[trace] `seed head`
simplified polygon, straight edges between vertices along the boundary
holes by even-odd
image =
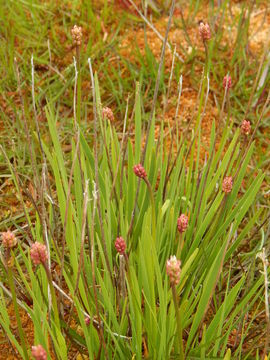
[[[179,218],[177,220],[177,227],[179,232],[181,233],[185,231],[187,229],[188,225],[188,218],[185,214],[181,214]]]
[[[126,244],[125,240],[121,237],[117,237],[115,243],[115,247],[117,251],[120,255],[123,255],[125,252],[126,248]]]
[[[71,33],[73,41],[76,46],[80,46],[82,41],[82,28],[80,26],[74,25],[75,26],[71,29]]]
[[[231,77],[230,75],[226,75],[223,80],[223,88],[229,90],[232,86],[232,82]]]
[[[2,235],[2,240],[3,246],[10,249],[16,246],[17,244],[17,239],[15,235],[12,231],[8,230],[7,232],[3,232]]]
[[[147,178],[147,174],[144,168],[141,164],[137,164],[139,165],[135,165],[133,168],[133,170],[136,176],[142,179],[143,179]]]
[[[111,121],[111,122],[114,121],[114,115],[112,110],[110,110],[112,109],[108,107],[104,107],[102,110],[102,115],[103,119],[107,119]]]
[[[176,285],[178,284],[180,280],[180,276],[181,270],[180,268],[181,262],[180,260],[177,260],[176,256],[171,256],[170,259],[167,260],[166,266],[166,270],[167,274],[169,277],[171,285]]]
[[[244,135],[248,135],[249,134],[251,130],[251,126],[250,121],[244,120],[243,121],[241,125],[241,131]]]
[[[229,194],[231,192],[233,184],[232,179],[232,177],[230,176],[228,176],[223,179],[222,188],[223,192],[226,192],[224,193]]]
[[[31,246],[30,255],[32,260],[35,265],[44,264],[45,264],[47,259],[48,259],[48,255],[47,252],[46,247],[44,244],[37,242],[36,242]]]
[[[211,31],[209,26],[208,23],[204,23],[202,20],[199,24],[199,33],[203,41],[207,41],[211,39]]]
[[[33,356],[35,360],[47,360],[47,354],[45,350],[42,346],[42,345],[38,344],[40,345],[32,346],[32,356]]]

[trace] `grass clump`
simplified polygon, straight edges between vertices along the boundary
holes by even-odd
[[[1,257],[0,324],[17,357],[25,359],[68,359],[73,357],[95,359],[168,359],[172,358],[187,359],[242,359],[257,358],[268,351],[268,330],[258,332],[256,322],[268,304],[267,285],[268,270],[265,252],[267,236],[258,242],[258,235],[269,219],[262,203],[261,187],[268,175],[263,166],[252,166],[256,150],[257,132],[269,109],[269,97],[252,112],[251,101],[257,94],[256,85],[250,93],[251,99],[241,111],[246,115],[242,122],[233,121],[231,114],[240,110],[231,75],[225,73],[220,79],[222,95],[216,99],[219,117],[211,122],[208,145],[204,142],[202,124],[211,94],[212,79],[217,77],[215,65],[217,51],[215,42],[220,33],[214,37],[207,23],[200,22],[198,33],[202,40],[204,64],[202,77],[195,80],[200,84],[192,118],[180,134],[179,113],[184,95],[181,76],[175,105],[175,123],[171,126],[160,115],[160,108],[169,106],[170,85],[177,68],[172,64],[170,76],[166,77],[164,69],[165,53],[174,7],[173,0],[158,66],[153,67],[154,81],[150,88],[151,100],[144,92],[145,78],[137,72],[135,89],[130,85],[123,90],[132,90],[126,101],[116,89],[116,83],[111,79],[112,95],[109,100],[119,104],[115,112],[103,102],[104,90],[102,83],[109,67],[101,75],[98,61],[86,57],[81,26],[72,27],[70,35],[74,42],[74,60],[67,70],[69,78],[53,84],[43,104],[41,95],[44,91],[41,85],[36,86],[36,71],[33,56],[30,71],[31,92],[25,97],[20,64],[14,61],[15,74],[11,73],[18,89],[20,105],[12,132],[23,136],[23,145],[6,143],[1,147],[6,176],[11,180],[22,210],[20,215],[1,222],[2,230],[13,229],[2,234]],[[18,336],[13,332],[9,310],[9,298],[13,306],[18,325]],[[26,313],[33,326],[34,337],[29,340],[22,319]],[[262,272],[256,270],[256,254],[263,262]],[[119,88],[126,83],[118,73]],[[85,11],[92,19],[94,15],[90,6]],[[105,5],[102,12],[108,14],[110,9]],[[41,111],[46,121],[39,122]],[[86,120],[89,115],[92,119],[90,127]],[[219,10],[221,14],[226,10],[223,4]],[[121,118],[117,124],[116,115]]]

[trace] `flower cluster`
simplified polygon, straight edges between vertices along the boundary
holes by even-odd
[[[46,248],[47,247],[43,244],[38,242],[36,242],[31,246],[30,255],[32,260],[35,265],[44,264],[45,264],[48,258],[48,254]]]
[[[176,285],[179,283],[180,279],[181,269],[180,270],[181,261],[176,258],[176,256],[171,256],[169,260],[167,260],[166,266],[166,270],[167,274],[169,277],[171,285]]]
[[[231,192],[233,184],[232,177],[230,176],[228,176],[223,179],[222,188],[223,192],[225,192],[227,194]]]
[[[223,88],[229,90],[232,86],[232,80],[230,76],[231,75],[226,75],[223,79]]]
[[[125,252],[126,248],[126,244],[125,240],[121,237],[117,237],[116,241],[115,242],[115,247],[117,251],[120,255],[123,255]]]
[[[3,246],[10,249],[16,246],[17,244],[17,239],[15,235],[12,231],[8,230],[7,232],[3,232],[2,235],[2,240]]]
[[[249,134],[251,130],[251,126],[250,121],[244,120],[243,121],[241,125],[241,131],[244,135],[248,135]]]
[[[76,46],[80,46],[82,41],[82,28],[80,26],[74,25],[75,26],[71,29],[71,33],[73,41]]]
[[[102,110],[102,115],[103,119],[107,119],[111,121],[111,122],[114,121],[114,115],[112,110],[110,110],[112,109],[108,107],[104,107]]]
[[[146,179],[147,178],[147,174],[144,168],[141,164],[137,164],[139,165],[135,165],[133,168],[133,170],[136,176],[142,179]]]
[[[206,22],[205,24],[202,20],[199,24],[199,33],[203,41],[206,41],[211,39],[211,32],[210,27]]]
[[[188,225],[188,218],[185,214],[181,214],[179,218],[177,220],[177,227],[179,232],[181,233],[185,231],[187,229]]]
[[[32,346],[32,356],[33,356],[35,360],[47,360],[47,354],[45,350],[42,346],[43,345],[35,345],[37,346]]]

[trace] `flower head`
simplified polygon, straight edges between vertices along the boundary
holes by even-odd
[[[223,80],[223,88],[229,90],[232,86],[232,80],[230,75],[226,75]]]
[[[244,135],[248,135],[249,134],[251,130],[251,126],[250,121],[244,120],[243,121],[241,125],[241,131]]]
[[[3,232],[2,234],[2,238],[3,246],[10,249],[16,246],[17,244],[17,239],[15,235],[12,231],[8,230],[7,232]]]
[[[222,188],[223,192],[225,192],[227,194],[231,192],[233,184],[232,179],[232,177],[230,176],[228,176],[223,179]]]
[[[202,20],[199,24],[199,33],[203,41],[206,41],[211,39],[211,31],[209,26],[208,23],[204,23]]]
[[[37,242],[36,242],[31,246],[30,255],[32,260],[35,265],[44,264],[48,258],[46,247],[44,244]]]
[[[102,115],[103,119],[107,119],[111,121],[111,123],[114,119],[114,115],[112,110],[110,110],[112,109],[108,107],[104,107],[102,110]]]
[[[147,174],[144,168],[141,164],[137,164],[139,165],[135,165],[133,168],[133,170],[136,176],[143,179],[147,178]]]
[[[170,259],[167,260],[166,266],[166,270],[168,277],[169,275],[171,285],[176,285],[179,283],[180,279],[181,268],[180,270],[181,261],[176,258],[176,256],[171,256]]]
[[[80,46],[82,41],[82,28],[80,26],[74,25],[75,26],[71,29],[71,33],[73,41],[76,46]]]
[[[42,345],[38,344],[40,345],[32,346],[32,356],[33,356],[35,360],[47,360],[47,354],[45,350],[42,346]]]
[[[188,218],[185,214],[181,214],[179,218],[177,220],[177,227],[179,232],[181,233],[185,231],[187,229],[188,225]]]
[[[90,320],[89,316],[85,316],[85,319],[84,319],[86,326],[89,326],[90,324]]]
[[[126,244],[125,240],[121,237],[117,237],[115,243],[115,247],[117,251],[120,255],[123,255],[125,252],[126,248]]]

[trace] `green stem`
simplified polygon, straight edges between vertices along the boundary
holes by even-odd
[[[183,248],[184,243],[183,238],[183,233],[179,233],[179,241],[178,243],[176,256],[179,260],[180,259],[182,250]]]
[[[47,264],[44,263],[43,265],[48,279],[52,300],[53,314],[54,320],[58,329],[60,330],[61,329],[60,324],[58,309],[56,297],[53,285],[52,278],[51,274],[47,265]]]
[[[181,319],[179,310],[178,305],[176,290],[174,283],[172,286],[172,291],[174,304],[176,317],[177,327],[177,333],[178,341],[176,341],[176,345],[177,353],[179,354],[179,358],[180,360],[184,360],[185,359],[183,346],[182,331]]]
[[[198,112],[198,114],[195,127],[195,134],[200,124],[201,114],[203,107],[203,103],[206,85],[207,83],[207,76],[209,72],[209,68],[210,60],[208,45],[206,41],[204,41],[203,44],[204,44],[205,52],[205,64],[203,72],[203,80],[200,98]]]
[[[76,112],[77,112],[76,116],[78,124],[82,123],[81,122],[81,73],[80,54],[80,46],[76,46],[76,53],[77,69],[78,73],[77,84],[77,101]]]
[[[17,322],[18,327],[19,335],[21,342],[22,347],[25,358],[25,359],[29,359],[28,353],[27,351],[27,347],[25,342],[25,338],[26,338],[23,330],[20,316],[18,308],[17,300],[16,295],[14,282],[13,275],[12,271],[9,265],[7,265],[8,278],[10,289],[11,291],[13,304]]]
[[[149,178],[145,178],[144,180],[147,185],[149,192],[151,201],[152,209],[152,233],[154,241],[156,241],[156,223],[155,206],[155,202],[152,188],[150,183],[148,179]]]

